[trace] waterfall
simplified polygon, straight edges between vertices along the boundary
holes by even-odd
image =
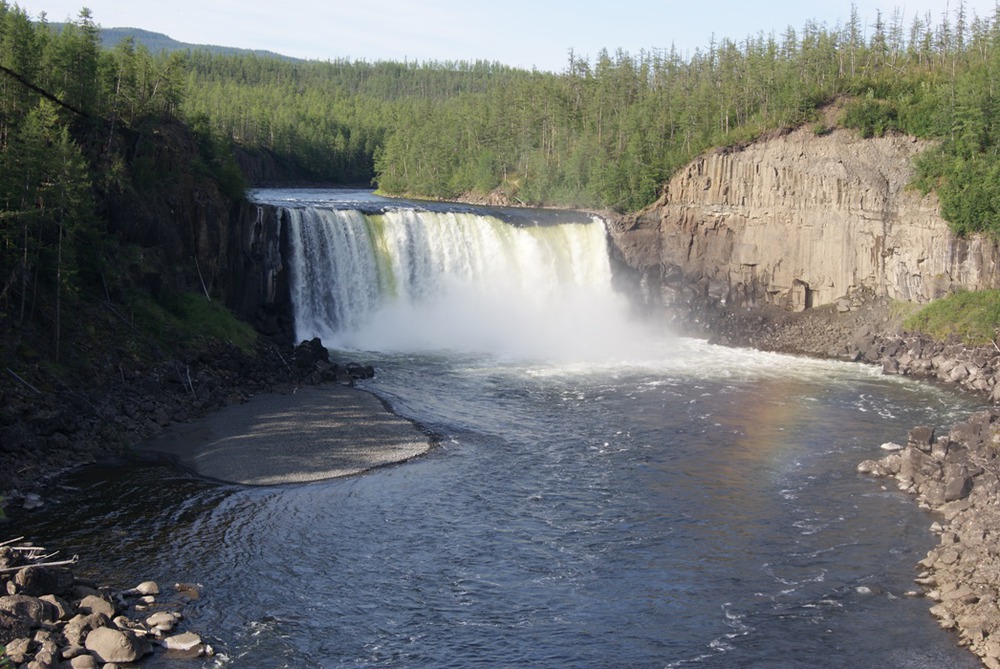
[[[582,357],[613,347],[617,325],[627,321],[625,300],[613,290],[605,226],[598,218],[552,225],[515,226],[486,213],[399,208],[378,212],[312,206],[287,208],[289,245],[291,253],[291,292],[299,341],[319,336],[328,347],[392,352],[461,351],[520,357]]]

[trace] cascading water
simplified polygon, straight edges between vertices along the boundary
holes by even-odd
[[[626,301],[613,290],[604,222],[581,216],[578,223],[514,226],[494,216],[473,212],[438,212],[405,207],[367,214],[360,210],[312,206],[287,209],[292,260],[292,292],[298,341],[319,336],[328,346],[386,351],[470,351],[508,357],[562,357],[587,358],[609,350],[627,326]]]

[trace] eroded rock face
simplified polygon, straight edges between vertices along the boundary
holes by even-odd
[[[996,272],[997,244],[984,237],[956,238],[940,216],[937,198],[906,188],[912,176],[912,160],[926,145],[903,135],[863,140],[850,130],[837,130],[819,137],[807,127],[741,148],[702,155],[670,181],[660,199],[648,209],[612,222],[610,232],[625,261],[642,272],[647,300],[655,304],[683,303],[696,297],[731,306],[777,305],[793,311],[826,305],[851,306],[844,298],[859,290],[893,299],[926,303],[959,286],[968,289],[993,288],[1000,285]]]

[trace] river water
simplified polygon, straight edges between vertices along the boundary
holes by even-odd
[[[630,320],[607,291],[605,270],[589,263],[594,221],[540,233],[545,244],[578,249],[564,257],[538,255],[523,238],[502,252],[556,267],[551,278],[531,276],[527,293],[507,290],[516,278],[473,272],[431,287],[387,244],[385,212],[367,212],[376,263],[396,277],[373,292],[394,297],[352,307],[351,328],[304,314],[314,327],[378,371],[364,387],[436,436],[437,445],[427,456],[355,477],[303,485],[250,488],[198,480],[165,464],[127,461],[79,472],[67,482],[81,490],[32,517],[31,534],[60,537],[64,551],[81,553],[100,579],[125,588],[145,579],[201,582],[205,595],[189,607],[187,625],[208,637],[218,653],[205,667],[977,667],[978,662],[932,621],[927,600],[909,597],[915,564],[933,544],[931,518],[902,493],[855,472],[855,466],[918,424],[949,425],[977,408],[976,402],[939,387],[881,375],[870,367],[710,346]],[[295,213],[309,225],[339,225],[322,197]],[[559,283],[555,301],[531,302],[542,280]],[[400,248],[419,258],[412,235]],[[437,260],[433,272],[455,275]],[[161,656],[146,666],[173,666]],[[511,273],[528,272],[514,257]],[[584,263],[577,275],[563,263]],[[315,294],[299,304],[323,303]]]

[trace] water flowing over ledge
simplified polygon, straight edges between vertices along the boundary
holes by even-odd
[[[361,191],[337,192],[257,191],[256,200],[282,208],[290,268],[289,291],[294,311],[296,341],[318,337],[334,348],[398,351],[444,350],[485,352],[503,357],[590,357],[615,348],[621,342],[642,339],[629,316],[629,301],[615,290],[606,229],[602,220],[576,211],[518,210],[389,200]]]

